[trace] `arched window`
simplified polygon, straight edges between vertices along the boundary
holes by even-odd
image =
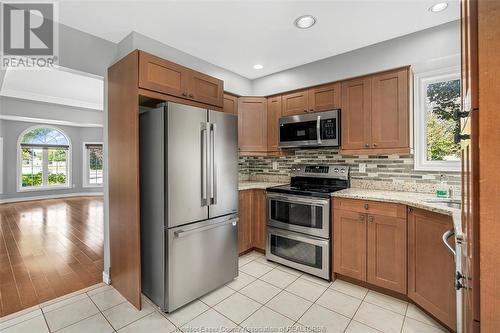
[[[70,176],[71,144],[67,135],[61,130],[57,128],[48,126],[37,126],[26,129],[20,136],[18,142],[18,153],[19,157],[18,172],[18,190],[31,190],[66,187],[70,187]]]

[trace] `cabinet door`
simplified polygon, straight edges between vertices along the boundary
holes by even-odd
[[[188,91],[188,98],[199,102],[221,107],[223,106],[223,81],[205,74],[198,72],[190,70],[190,77]]]
[[[409,147],[409,100],[408,96],[409,90],[408,73],[408,69],[404,69],[393,72],[384,73],[373,76],[372,83],[372,102],[371,121],[372,127],[371,131],[373,148],[404,148]]]
[[[339,273],[348,276],[361,280],[366,281],[366,215],[356,212],[341,210],[333,210],[334,222],[334,232],[333,237],[334,241],[333,252],[333,264],[335,273]]]
[[[362,78],[347,81],[342,83],[342,106],[341,117],[342,129],[341,133],[342,139],[342,149],[362,149],[371,147],[371,78]]]
[[[408,295],[412,300],[454,330],[456,326],[456,299],[454,285],[454,274],[455,268],[453,256],[444,245],[442,241],[442,234],[454,227],[451,217],[413,208],[408,216]]]
[[[309,101],[309,112],[327,111],[334,109],[341,109],[341,83],[335,83],[326,85],[309,89],[308,95]]]
[[[258,97],[240,97],[238,100],[238,118],[239,140],[239,145],[240,151],[246,152],[259,151],[267,151],[267,99]]]
[[[187,87],[189,78],[188,69],[182,66],[144,52],[139,52],[139,86],[142,88],[180,97],[187,97]]]
[[[239,191],[239,222],[238,233],[239,253],[242,253],[248,250],[252,247],[252,224],[254,207],[253,206],[253,190],[246,190],[244,191]]]
[[[238,114],[238,97],[228,94],[224,94],[223,101],[223,112],[233,114]]]
[[[265,251],[266,247],[266,233],[267,211],[267,201],[266,192],[263,190],[254,190],[254,198],[253,196],[254,204],[253,210],[254,214],[253,223],[252,243],[253,247],[255,247],[261,250]]]
[[[268,151],[278,151],[279,141],[279,119],[282,113],[282,101],[281,96],[275,96],[267,98],[267,131]]]
[[[283,116],[287,116],[300,114],[307,113],[309,108],[308,107],[308,90],[304,90],[297,92],[283,95],[282,98],[283,108],[282,110]]]
[[[407,289],[407,238],[406,233],[407,228],[406,217],[400,218],[378,215],[368,215],[367,240],[367,282],[378,286],[396,291],[406,295]]]

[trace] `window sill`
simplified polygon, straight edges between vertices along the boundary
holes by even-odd
[[[104,186],[103,184],[97,185],[86,184],[81,187],[86,188],[103,188]]]
[[[17,192],[29,192],[46,191],[57,190],[72,189],[72,187],[70,186],[64,185],[66,186],[49,186],[37,187],[23,188],[19,188],[18,187]]]

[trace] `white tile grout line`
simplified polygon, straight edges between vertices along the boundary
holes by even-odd
[[[182,327],[205,313],[209,310],[212,309],[238,326],[239,328],[241,324],[255,313],[264,307],[271,309],[266,306],[269,302],[285,291],[305,300],[312,303],[307,309],[299,318],[297,321],[277,311],[272,309],[271,310],[293,321],[293,325],[300,324],[300,320],[314,304],[343,316],[349,319],[349,322],[344,331],[348,328],[358,311],[361,306],[365,301],[366,297],[371,289],[365,288],[369,290],[364,296],[354,314],[351,318],[323,306],[317,302],[323,295],[332,286],[333,282],[326,286],[320,284],[310,280],[303,279],[318,286],[325,287],[325,289],[316,300],[313,302],[285,289],[295,282],[305,274],[303,272],[298,276],[279,269],[280,265],[273,267],[264,263],[258,262],[272,268],[272,269],[259,277],[249,275],[256,280],[254,280],[248,284],[237,290],[227,287],[234,291],[232,294],[224,298],[212,306],[198,299],[200,301],[208,307],[207,309],[197,315],[186,323],[182,324]],[[257,309],[244,319],[238,324],[226,316],[215,309],[214,307],[218,304],[235,294],[237,293],[254,301],[260,305]],[[262,281],[280,289],[280,292],[264,303],[261,303],[241,293],[242,292],[239,291],[257,280]],[[126,300],[109,308],[103,311],[97,306],[88,293],[90,291],[107,285],[101,283],[90,287],[82,289],[80,293],[75,292],[57,301],[50,301],[43,303],[44,307],[83,294],[85,294],[97,308],[99,312],[116,332],[115,328],[111,324],[103,313],[126,302]],[[282,271],[295,277],[295,279],[283,288],[274,285],[261,279],[261,278],[275,269]],[[126,327],[134,323],[155,312],[159,313],[161,315],[173,325],[178,331],[182,331],[180,326],[179,327],[167,318],[166,315],[153,304],[145,300],[147,302],[154,308],[154,311],[148,313],[120,328],[121,329]],[[240,267],[242,267],[265,256],[259,254],[245,264]],[[45,316],[45,312],[42,309],[41,305],[37,306],[41,311],[43,317],[48,329],[50,330]],[[402,331],[407,316],[406,316],[408,309],[408,301],[407,303],[403,323],[400,331]],[[77,321],[65,327],[68,327],[78,323],[95,315],[95,314],[91,316]],[[393,311],[369,302],[365,302],[392,312],[397,313]],[[338,290],[334,290],[348,296],[353,297],[353,296]],[[64,306],[72,304],[80,300],[75,300],[74,302],[71,302]],[[25,321],[23,321],[8,327],[12,327]],[[365,324],[361,323],[376,330],[378,329]],[[107,290],[103,290],[95,295],[105,292]],[[423,323],[421,320],[413,319],[419,322]],[[16,318],[16,315],[8,320]],[[37,309],[33,309],[35,312]]]

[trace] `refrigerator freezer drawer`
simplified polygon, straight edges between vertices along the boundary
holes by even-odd
[[[168,260],[167,265],[168,269],[168,282],[166,298],[166,307],[165,311],[170,312],[229,282],[238,275],[238,236],[237,215],[233,214],[184,226],[168,229]]]

